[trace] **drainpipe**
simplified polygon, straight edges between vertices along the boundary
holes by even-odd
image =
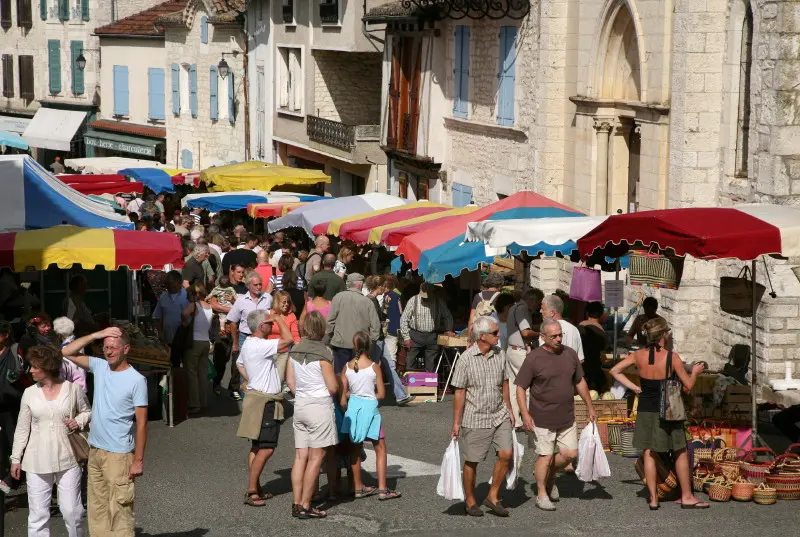
[[[250,123],[248,82],[248,38],[247,29],[248,19],[246,14],[243,14],[245,31],[244,38],[243,77],[244,111],[244,134],[245,156],[245,161],[250,161]]]
[[[374,36],[367,31],[366,22],[362,19],[366,14],[366,0],[363,1],[361,28],[361,32],[370,43],[374,47],[377,52],[383,52],[375,44],[375,42],[380,43],[381,45],[385,44],[385,40],[383,40]]]

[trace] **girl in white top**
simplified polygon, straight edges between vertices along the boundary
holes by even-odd
[[[27,359],[30,364],[30,372],[36,384],[26,389],[21,400],[21,407],[13,444],[11,459],[11,472],[14,479],[19,479],[23,469],[26,473],[29,509],[28,524],[28,536],[49,537],[50,509],[53,484],[57,483],[59,505],[69,537],[81,537],[85,535],[82,520],[84,512],[81,497],[81,470],[70,444],[67,434],[86,426],[91,416],[90,408],[82,389],[59,377],[62,359],[59,349],[36,345],[28,351]]]
[[[189,398],[188,412],[197,414],[207,407],[207,399],[208,393],[207,364],[210,348],[209,333],[213,311],[211,306],[206,300],[207,293],[204,284],[197,282],[190,287],[190,304],[183,309],[181,323],[187,327],[193,320],[192,329],[192,346],[185,351],[183,359],[184,366],[187,370]]]
[[[372,361],[370,357],[372,344],[368,334],[362,331],[355,334],[353,339],[354,359],[348,362],[341,374],[342,389],[341,398],[341,406],[345,411],[341,432],[350,435],[352,446],[350,461],[356,500],[377,494],[380,501],[399,498],[401,494],[388,488],[387,483],[387,451],[382,421],[378,408],[378,401],[384,399],[385,391],[380,364]],[[361,460],[362,444],[365,439],[371,440],[375,451],[379,488],[365,486],[361,478]]]

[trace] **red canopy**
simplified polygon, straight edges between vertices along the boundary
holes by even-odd
[[[115,195],[119,193],[143,193],[143,183],[122,181],[120,182],[98,183],[74,183],[67,185],[85,195],[95,195],[110,194]]]
[[[65,184],[84,183],[100,183],[126,181],[127,180],[124,175],[116,174],[62,174],[55,177]]]

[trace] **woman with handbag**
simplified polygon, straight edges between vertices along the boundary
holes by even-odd
[[[686,415],[681,397],[682,389],[691,390],[704,367],[702,363],[694,365],[689,375],[679,355],[671,351],[671,331],[665,319],[658,317],[646,322],[643,327],[647,340],[647,348],[633,352],[613,367],[610,373],[618,382],[639,395],[638,409],[633,446],[643,451],[645,476],[650,496],[649,506],[651,510],[659,509],[657,483],[657,453],[672,452],[675,460],[675,470],[681,490],[681,505],[683,509],[704,509],[710,506],[693,496],[684,422]],[[641,389],[622,373],[634,363],[638,368],[641,381]]]
[[[213,313],[212,307],[206,300],[207,293],[205,285],[200,282],[195,282],[190,289],[190,304],[183,309],[181,321],[182,325],[190,328],[192,342],[184,352],[183,362],[187,371],[188,381],[188,413],[196,414],[207,408],[208,390],[208,364],[210,349],[210,332]]]
[[[29,510],[28,523],[28,537],[49,537],[50,508],[53,484],[57,483],[60,510],[70,537],[81,537],[85,535],[82,523],[84,510],[81,499],[81,469],[78,460],[88,456],[88,443],[77,431],[86,427],[91,415],[90,407],[82,390],[77,386],[59,377],[62,358],[59,350],[48,346],[33,346],[28,353],[31,374],[36,384],[26,389],[22,397],[21,408],[15,433],[11,459],[13,476],[18,480],[22,470],[26,471]]]

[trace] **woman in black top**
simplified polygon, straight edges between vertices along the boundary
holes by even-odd
[[[691,390],[704,367],[702,363],[695,364],[689,375],[679,355],[666,349],[671,339],[670,329],[665,319],[659,317],[644,324],[648,347],[631,353],[611,370],[611,375],[619,382],[639,395],[638,411],[633,446],[643,450],[645,475],[650,495],[649,505],[651,510],[658,509],[656,457],[658,453],[672,452],[675,459],[675,469],[681,490],[681,504],[683,509],[701,509],[710,507],[707,503],[702,502],[693,495],[684,425],[683,421],[666,421],[660,418],[660,395],[663,382],[666,378],[668,360],[672,361],[672,367],[686,390]],[[637,386],[622,373],[626,368],[636,364],[641,380],[641,387]]]
[[[606,333],[600,321],[604,313],[604,305],[600,302],[590,302],[586,310],[587,319],[580,324],[578,328],[580,333],[585,358],[583,364],[584,375],[590,390],[594,390],[600,393],[607,391],[607,381],[602,369],[602,358],[606,348]]]
[[[292,256],[285,255],[280,258],[279,269],[282,270],[281,279],[281,290],[285,291],[289,294],[294,307],[294,312],[297,318],[299,319],[305,307],[307,296],[306,292],[298,286],[299,280],[297,274],[292,266],[285,262],[286,258],[293,261]]]

